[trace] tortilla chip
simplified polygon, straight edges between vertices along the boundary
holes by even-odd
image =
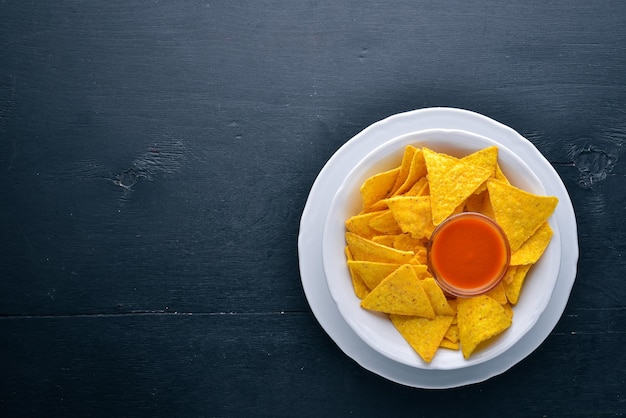
[[[502,168],[498,165],[496,165],[496,171],[494,177],[497,180],[502,182],[506,184],[510,184],[509,180],[507,178],[501,169]]]
[[[458,325],[454,324],[451,324],[446,333],[444,336],[444,338],[456,344],[459,340],[459,330]]]
[[[388,199],[386,201],[391,213],[402,231],[409,234],[416,239],[429,239],[434,229],[432,218],[431,200],[430,196],[401,196]]]
[[[558,202],[557,197],[536,195],[499,181],[489,180],[488,185],[489,194],[497,223],[502,227],[509,241],[511,252],[517,251],[524,242],[534,234],[537,230],[552,214]]]
[[[427,240],[413,238],[410,234],[402,233],[394,236],[393,247],[400,250],[411,251],[417,252],[419,250],[426,247]]]
[[[471,195],[465,202],[465,210],[471,212],[477,212],[494,219],[493,207],[492,209],[488,191],[486,189],[479,193]]]
[[[368,212],[373,211],[373,206],[378,202],[390,196],[401,168],[396,168],[375,175],[367,179],[363,184],[360,189],[363,207],[363,212]]]
[[[369,288],[359,274],[353,270],[353,269],[350,265],[350,260],[348,264],[354,292],[356,296],[360,299],[364,298],[368,295],[370,290]]]
[[[467,360],[480,344],[494,337],[510,327],[512,322],[511,318],[503,306],[495,300],[485,295],[469,298],[458,298],[457,312],[459,332],[459,338],[463,355]]]
[[[407,145],[404,150],[401,164],[399,168],[399,171],[391,193],[389,196],[395,195],[397,191],[406,181],[410,172],[411,164],[412,166],[413,157],[417,150],[418,149],[411,145]]]
[[[479,150],[460,159],[464,162],[491,170],[491,175],[495,175],[496,171],[498,156],[498,146],[491,146]]]
[[[370,226],[370,221],[380,215],[386,211],[376,211],[374,212],[370,212],[353,216],[347,219],[345,223],[346,228],[348,231],[365,238],[370,239],[375,236],[381,233]]]
[[[436,315],[455,315],[456,311],[450,306],[443,292],[436,282],[433,277],[427,277],[422,280],[422,284],[425,291],[429,299]]]
[[[524,242],[516,252],[512,254],[510,264],[515,265],[533,264],[537,262],[547,247],[553,235],[553,232],[548,222],[544,222],[530,238]]]
[[[492,146],[490,147],[484,148],[462,158],[461,157],[461,161],[490,170],[490,177],[495,176],[496,172],[498,156],[498,146]],[[483,183],[476,191],[475,193],[480,193],[486,189],[486,183]]]
[[[386,277],[394,271],[400,266],[399,264],[364,261],[348,261],[348,265],[351,273],[359,278],[365,284],[368,289],[373,289]]]
[[[422,248],[416,248],[415,252],[414,250],[415,255],[414,256],[410,262],[411,264],[426,265],[427,263],[427,251],[425,247],[420,247]]]
[[[419,196],[428,195],[428,181],[425,176],[417,180],[409,190],[401,196]]]
[[[423,153],[421,149],[416,149],[413,154],[411,162],[408,173],[402,185],[400,185],[393,195],[400,195],[405,193],[409,191],[415,183],[426,175],[426,167],[424,158]]]
[[[459,207],[463,208],[465,200],[475,192],[491,175],[491,171],[485,168],[466,163],[448,155],[435,152],[427,148],[423,148],[424,155],[427,167],[431,200],[432,220],[435,227],[449,216]]]
[[[368,296],[361,301],[361,306],[364,308],[390,314],[409,315],[431,318],[435,318],[435,313],[426,293],[423,288],[421,282],[418,278],[410,265],[402,265],[390,274],[384,279],[370,292]]]
[[[442,348],[454,350],[459,350],[460,346],[461,345],[457,342],[452,342],[449,340],[445,338],[441,341],[439,347]]]
[[[502,282],[504,286],[506,295],[509,302],[513,305],[517,304],[520,296],[521,290],[527,274],[532,265],[528,265],[510,266]]]
[[[395,315],[390,315],[390,319],[394,325],[411,346],[426,363],[430,363],[435,355],[454,316],[439,315],[432,319],[411,316]]]
[[[414,257],[414,253],[410,251],[400,251],[371,241],[350,232],[346,232],[346,239],[349,248],[354,260],[361,261],[375,261],[402,264],[407,263]]]
[[[399,234],[403,232],[396,221],[390,210],[385,211],[380,212],[376,212],[380,214],[370,219],[370,227],[380,233],[387,234]]]
[[[427,266],[423,264],[410,264],[419,280],[422,280],[427,277],[429,275]]]
[[[495,300],[502,305],[506,304],[508,301],[503,283],[502,281],[499,283],[493,288],[486,293],[485,294]]]
[[[372,241],[379,244],[392,248],[394,248],[394,244],[395,236],[393,235],[378,235],[371,238]]]

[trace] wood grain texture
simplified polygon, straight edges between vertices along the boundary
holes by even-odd
[[[0,365],[6,376],[0,384],[0,416],[330,416],[410,413],[422,416],[465,414],[469,403],[478,415],[537,416],[610,416],[626,414],[622,349],[624,345],[626,208],[624,149],[626,137],[626,4],[620,1],[512,1],[501,4],[483,1],[243,1],[233,2],[191,1],[63,1],[56,2],[0,1],[0,231]],[[482,113],[514,128],[531,141],[555,167],[569,191],[577,217],[580,249],[579,271],[567,309],[555,330],[538,350],[507,373],[480,384],[448,391],[424,391],[398,386],[368,372],[341,353],[316,323],[301,289],[296,245],[300,218],[310,187],[327,160],[343,143],[370,124],[395,113],[431,106],[459,107]]]

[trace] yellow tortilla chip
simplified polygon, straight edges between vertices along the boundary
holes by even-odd
[[[442,341],[444,336],[452,321],[452,316],[439,315],[432,319],[411,316],[395,315],[390,315],[390,319],[396,328],[418,354],[426,363],[430,363]]]
[[[510,266],[502,282],[503,283],[506,295],[509,302],[514,305],[518,302],[523,284],[525,280],[526,276],[532,265],[528,265]]]
[[[517,251],[524,242],[533,235],[538,228],[550,217],[557,205],[558,199],[553,196],[547,196],[535,195],[510,185],[491,180],[488,183],[489,194],[497,223],[502,227],[509,241],[511,252]]]
[[[354,260],[361,261],[375,261],[402,264],[407,263],[414,257],[414,253],[411,251],[400,251],[371,241],[350,232],[346,232],[346,240],[350,251]]]
[[[503,283],[502,281],[499,283],[493,288],[486,293],[485,294],[495,300],[502,305],[506,304],[508,301]]]
[[[348,246],[345,247],[345,251],[346,259],[349,260],[353,260],[353,257],[350,251]]]
[[[351,261],[348,261],[348,266],[350,273],[354,292],[356,296],[360,299],[365,298],[369,293],[369,288],[365,282],[358,273],[354,271],[350,264]]]
[[[374,212],[370,212],[353,216],[346,220],[345,225],[348,231],[365,238],[370,239],[375,236],[381,233],[370,226],[370,221],[380,215],[386,211],[376,211]]]
[[[428,276],[429,275],[427,266],[423,264],[410,264],[414,271],[417,277],[421,280]]]
[[[457,312],[460,344],[464,358],[469,358],[479,345],[501,333],[511,326],[512,320],[504,307],[496,301],[485,295],[469,298],[462,298],[458,299]]]
[[[494,215],[488,191],[486,189],[479,193],[471,195],[465,202],[465,210],[471,212],[477,212],[494,219]]]
[[[497,167],[498,154],[498,150],[497,146],[493,146],[484,148],[460,159],[462,161],[474,165],[485,168],[490,170],[490,177],[495,176]],[[477,190],[475,193],[480,193],[486,189],[486,183],[483,183]]]
[[[392,190],[390,196],[394,195],[397,191],[406,181],[410,172],[411,164],[412,166],[413,157],[417,150],[413,145],[407,145],[404,151],[402,160],[397,177]]]
[[[520,248],[511,255],[510,265],[516,265],[533,264],[537,262],[547,247],[553,235],[553,232],[548,222],[544,222],[531,237],[522,244]]]
[[[430,196],[402,196],[390,198],[386,200],[388,206],[391,213],[402,231],[409,234],[416,239],[430,238],[434,228],[432,217],[431,199]]]
[[[489,169],[491,173],[491,175],[495,175],[496,171],[498,156],[498,146],[491,146],[479,150],[460,159],[463,162]]]
[[[460,346],[461,345],[457,342],[452,342],[449,340],[444,338],[441,342],[439,346],[441,348],[449,349],[454,350],[459,350]]]
[[[507,178],[501,169],[502,168],[498,165],[496,165],[496,171],[494,177],[497,180],[502,182],[506,184],[510,184],[509,180]]]
[[[363,212],[373,211],[373,206],[378,202],[390,196],[401,168],[396,168],[375,175],[367,179],[363,184],[360,189],[363,207]]]
[[[433,277],[427,277],[422,280],[422,284],[425,291],[429,299],[436,315],[455,315],[456,311],[450,306],[443,292],[436,282]]]
[[[380,212],[376,212],[380,214],[370,220],[370,227],[380,233],[387,234],[398,234],[402,233],[402,231],[395,219],[390,210]]]
[[[458,325],[454,324],[451,324],[446,333],[444,336],[444,338],[456,344],[459,340],[459,330]]]
[[[372,241],[379,244],[392,248],[394,248],[394,245],[395,235],[378,235],[371,238]]]
[[[419,196],[428,195],[428,181],[425,176],[417,180],[414,184],[408,191],[403,194],[403,196]]]
[[[474,193],[491,175],[491,171],[486,168],[469,164],[448,155],[435,152],[427,148],[422,148],[427,167],[431,200],[432,220],[435,227],[460,207],[462,208],[466,199]]]
[[[417,252],[418,249],[424,248],[427,243],[427,240],[413,238],[410,234],[402,233],[394,236],[393,247],[400,250],[411,251]]]
[[[348,265],[351,273],[359,278],[365,284],[368,289],[373,289],[386,277],[394,271],[400,266],[399,264],[364,261],[348,261]]]
[[[426,175],[426,167],[424,158],[423,153],[421,149],[416,149],[413,154],[408,173],[402,185],[400,185],[393,195],[398,195],[403,194],[409,191],[415,183]]]
[[[431,318],[435,318],[435,313],[431,304],[418,278],[410,265],[402,265],[379,283],[361,302],[362,307],[368,309],[390,314],[409,315]]]

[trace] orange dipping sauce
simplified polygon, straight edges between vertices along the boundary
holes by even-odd
[[[428,261],[431,272],[443,290],[454,296],[472,296],[484,293],[496,286],[506,273],[510,259],[510,250],[507,238],[497,223],[488,217],[478,213],[464,212],[447,219],[436,228],[431,237],[428,247]]]

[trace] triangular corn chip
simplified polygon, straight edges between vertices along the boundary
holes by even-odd
[[[402,251],[393,249],[366,239],[350,232],[346,232],[346,240],[349,248],[354,260],[361,261],[373,261],[394,263],[401,264],[408,263],[414,257],[414,253],[410,251]]]
[[[368,289],[373,289],[386,277],[394,271],[400,266],[399,264],[364,261],[348,261],[348,264],[351,274],[355,275],[364,282]]]
[[[379,244],[392,248],[394,248],[395,235],[378,235],[371,238],[372,241]]]
[[[427,240],[421,239],[417,239],[413,238],[410,234],[404,233],[399,234],[394,236],[393,247],[400,250],[411,251],[417,252],[419,250],[423,249],[427,244]]]
[[[496,171],[498,156],[498,150],[497,146],[493,146],[484,148],[462,158],[461,159],[463,162],[481,167],[489,169],[491,173],[491,175],[495,175]]]
[[[511,183],[509,181],[501,169],[500,165],[497,165],[496,168],[496,172],[494,176],[495,179],[504,183],[509,184]]]
[[[399,332],[426,363],[430,363],[442,341],[444,336],[452,321],[453,316],[439,315],[432,319],[411,316],[395,315],[390,315],[390,319]]]
[[[368,296],[361,301],[361,306],[364,308],[390,314],[411,315],[431,318],[435,318],[435,313],[431,304],[418,278],[410,265],[402,265],[383,280],[370,292]]]
[[[485,294],[491,298],[497,301],[502,305],[506,304],[508,301],[503,283],[502,281],[499,283],[493,288],[486,293]]]
[[[396,193],[399,188],[403,185],[408,177],[412,163],[414,154],[418,151],[413,145],[407,145],[404,150],[403,156],[401,164],[399,168],[399,172],[389,197]]]
[[[458,325],[456,324],[451,324],[446,332],[444,336],[444,338],[449,340],[450,341],[455,343],[459,341],[459,332]]]
[[[422,178],[426,175],[426,167],[424,158],[422,150],[418,149],[413,153],[412,160],[410,166],[409,171],[402,185],[400,185],[393,195],[399,195],[403,194],[407,192]]]
[[[511,326],[512,320],[509,314],[503,306],[495,300],[485,295],[469,298],[458,298],[457,313],[459,332],[459,337],[464,358],[468,359],[478,346],[480,344],[488,340],[501,333]]]
[[[423,148],[424,155],[427,167],[431,200],[432,220],[435,227],[449,216],[459,207],[463,208],[465,200],[475,192],[492,174],[491,170],[470,164],[445,154],[437,153],[427,148]]]
[[[435,314],[440,315],[455,315],[456,311],[450,306],[446,298],[444,293],[432,277],[428,277],[424,279],[423,278],[422,283],[423,287],[433,307]]]
[[[440,348],[444,348],[453,350],[457,350],[460,348],[460,344],[457,342],[452,342],[449,340],[445,338],[441,341],[441,342],[439,346]]]
[[[394,234],[398,234],[403,233],[395,219],[390,210],[382,211],[379,215],[375,217],[370,220],[370,227],[379,232],[380,233],[389,235]]]
[[[510,262],[511,265],[533,264],[537,262],[547,247],[553,235],[553,232],[548,222],[544,222],[531,237],[526,240],[517,251],[512,254]]]
[[[498,150],[497,146],[492,146],[480,150],[462,158],[461,161],[470,164],[485,168],[490,170],[490,177],[494,177],[496,175],[498,155]],[[476,191],[475,193],[480,193],[486,189],[486,183],[483,183]]]
[[[360,189],[363,207],[363,212],[369,212],[374,210],[374,205],[380,201],[390,196],[393,191],[393,188],[400,171],[400,167],[394,169],[379,173],[367,179],[363,184]]]
[[[497,181],[489,180],[488,187],[490,198],[496,221],[503,229],[509,241],[511,253],[517,251],[524,242],[533,235],[538,228],[551,216],[558,202],[557,197],[536,195],[507,184]]]
[[[428,179],[424,176],[415,182],[411,188],[401,196],[419,196],[428,195]]]
[[[532,265],[528,264],[529,265],[510,266],[505,276],[502,281],[508,301],[514,305],[518,302],[523,284],[527,274]]]
[[[409,234],[415,239],[430,238],[434,228],[432,217],[431,200],[430,196],[398,196],[386,200],[388,206],[397,223],[402,231]]]
[[[348,231],[365,238],[370,239],[375,236],[381,233],[374,229],[370,225],[370,221],[376,217],[384,213],[386,211],[374,211],[376,212],[371,212],[355,215],[347,219],[345,223],[346,228]]]

